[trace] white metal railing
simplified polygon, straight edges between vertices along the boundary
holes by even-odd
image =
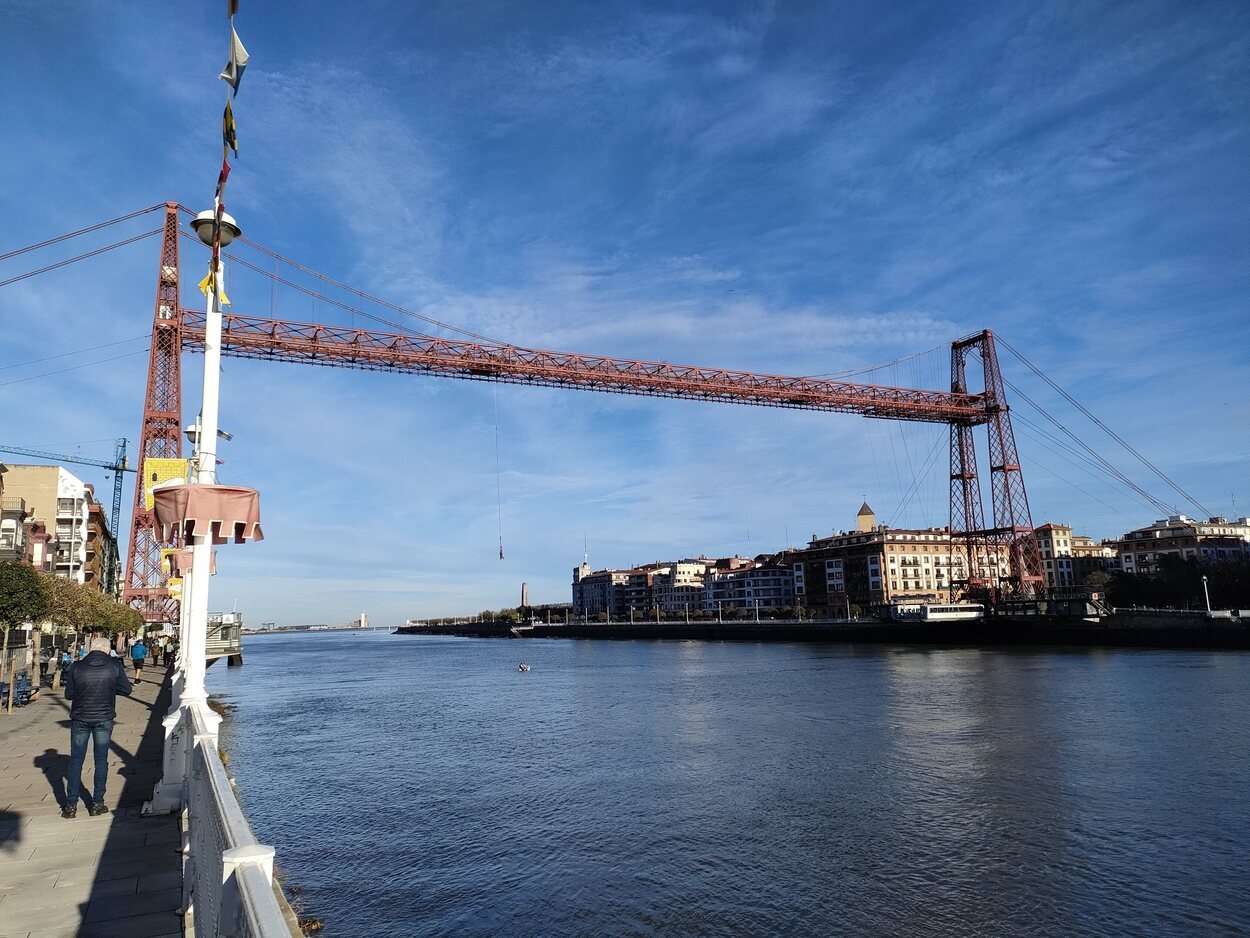
[[[167,715],[164,776],[145,811],[156,813],[184,810],[184,908],[189,914],[196,938],[254,938],[290,938],[293,933],[273,887],[274,848],[258,843],[241,808],[217,749],[217,729],[221,718],[207,710],[201,702],[187,700]]]
[[[209,727],[199,706],[186,706],[193,741],[188,804],[189,854],[192,910],[196,936],[290,936],[290,931],[272,888],[274,849],[258,843],[241,809],[217,749],[217,733]],[[246,903],[239,882],[249,869],[251,885],[260,877],[268,888],[261,890],[249,889]]]

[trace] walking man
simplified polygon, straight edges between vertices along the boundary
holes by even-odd
[[[91,640],[89,654],[69,668],[66,681],[65,695],[72,703],[70,714],[70,762],[65,803],[62,808],[61,817],[75,818],[88,739],[92,738],[95,767],[94,787],[89,810],[91,817],[107,813],[108,809],[104,803],[108,766],[108,756],[116,712],[115,700],[118,693],[128,696],[133,692],[121,660],[110,656],[111,647],[107,638],[98,637]]]
[[[141,678],[142,670],[147,653],[146,646],[141,638],[136,638],[134,643],[131,647],[131,654],[135,675],[134,683],[137,684],[141,683]]]

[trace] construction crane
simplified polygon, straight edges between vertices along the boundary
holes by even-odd
[[[112,536],[109,546],[109,559],[106,589],[110,594],[115,594],[119,575],[118,530],[121,515],[123,473],[136,471],[128,466],[127,453],[128,442],[124,437],[116,441],[114,456],[111,462],[64,454],[52,453],[0,444],[0,452],[58,462],[82,464],[106,469],[114,473],[114,485],[110,529]]]

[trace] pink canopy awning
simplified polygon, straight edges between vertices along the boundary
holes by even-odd
[[[193,536],[211,536],[213,544],[224,544],[233,539],[235,543],[263,539],[259,514],[259,494],[255,489],[234,486],[191,484],[153,489],[155,526],[159,540],[167,543],[180,533],[184,543],[190,543]]]
[[[184,577],[191,572],[193,562],[193,552],[190,548],[168,554],[170,569],[170,576],[176,578]],[[210,575],[216,575],[216,551],[211,551]]]

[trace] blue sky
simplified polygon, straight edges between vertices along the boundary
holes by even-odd
[[[235,108],[242,148],[226,199],[249,237],[313,268],[435,318],[519,345],[790,374],[843,373],[933,350],[863,375],[884,384],[945,387],[951,339],[991,327],[1215,512],[1248,514],[1250,449],[1250,8],[1239,2],[1043,3],[333,3],[267,4],[244,0],[236,25],[252,57]],[[895,527],[945,523],[945,430],[855,418],[227,361],[223,376],[224,480],[261,489],[266,541],[222,550],[213,606],[239,605],[252,621],[339,622],[365,609],[379,623],[514,604],[524,579],[536,601],[564,601],[585,540],[594,566],[775,549],[850,526],[864,497]],[[11,76],[2,252],[161,201],[208,206],[217,173],[226,5],[9,1],[0,6],[0,45]],[[0,442],[108,457],[113,437],[138,438],[158,248],[152,240],[0,289]],[[1044,419],[1016,400],[1017,432],[1035,522],[1064,521],[1093,536],[1115,536],[1160,514],[1136,495],[1098,479],[1034,429]],[[351,315],[238,269],[229,289],[237,312],[349,324]],[[1168,490],[1002,351],[1006,377],[1164,502]],[[150,217],[0,265],[0,280],[153,226]],[[198,408],[201,358],[185,355],[185,412]],[[186,244],[182,265],[198,279],[205,258]]]

